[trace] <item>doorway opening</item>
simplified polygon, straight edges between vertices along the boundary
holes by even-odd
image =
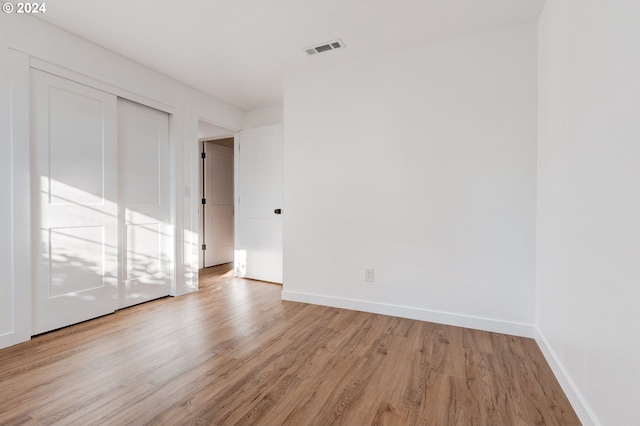
[[[199,175],[199,189],[198,196],[201,200],[199,212],[199,247],[198,265],[200,269],[234,262],[234,226],[234,140],[233,133],[228,130],[200,120],[199,125],[199,154],[200,158]]]
[[[202,211],[202,242],[201,246],[202,258],[202,264],[204,268],[234,262],[234,163],[233,138],[225,138],[217,140],[203,141],[201,153],[202,163],[202,181],[201,185]]]

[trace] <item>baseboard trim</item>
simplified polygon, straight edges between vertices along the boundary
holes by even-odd
[[[537,326],[535,328],[535,339],[564,392],[579,418],[584,426],[600,426],[600,423],[579,391],[577,387],[567,372],[554,350],[552,349],[544,335]]]
[[[380,314],[418,320],[487,331],[524,337],[533,338],[535,334],[535,329],[533,325],[458,314],[431,310],[420,309],[411,307],[344,298],[307,293],[283,290],[281,296],[282,300],[298,302]]]

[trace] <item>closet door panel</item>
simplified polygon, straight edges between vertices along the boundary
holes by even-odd
[[[33,240],[34,277],[33,286],[32,333],[37,334],[113,312],[117,307],[118,242],[117,237],[117,181],[116,96],[37,70],[32,70],[31,79],[32,183]]]
[[[123,99],[118,99],[118,124],[119,176],[121,199],[120,206],[121,266],[120,307],[126,307],[169,295],[170,287],[173,276],[173,249],[174,245],[173,230],[170,222],[169,159],[169,114]]]

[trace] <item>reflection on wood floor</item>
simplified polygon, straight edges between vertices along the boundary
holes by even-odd
[[[36,337],[29,342],[0,351],[0,424],[157,425],[213,424],[306,425],[387,425],[573,425],[580,424],[534,340],[392,317],[290,302],[280,301],[281,286],[232,277],[230,264],[201,270],[201,291],[183,297],[162,299]]]

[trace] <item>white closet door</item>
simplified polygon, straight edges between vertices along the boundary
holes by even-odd
[[[238,134],[238,150],[236,154],[238,167],[237,178],[236,240],[235,273],[239,276],[277,283],[282,283],[282,214],[283,140],[283,125],[273,125],[243,131]]]
[[[33,69],[31,77],[32,182],[33,240],[34,258],[33,309],[32,333],[37,334],[113,312],[117,307],[117,183],[116,96]]]
[[[120,308],[126,307],[168,295],[173,277],[173,231],[170,223],[169,174],[169,114],[130,101],[118,99],[118,141],[120,204],[121,276]]]

